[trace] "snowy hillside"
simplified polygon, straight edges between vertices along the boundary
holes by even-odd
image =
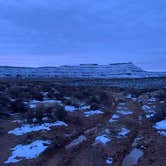
[[[87,64],[83,64],[76,66],[69,66],[49,67],[32,68],[12,67],[0,67],[0,76],[1,78],[6,77],[13,77],[34,78],[41,77],[46,78],[50,77],[67,78],[138,78],[159,77],[166,77],[166,73],[149,72],[145,71],[131,63],[118,63],[114,64],[107,65]]]

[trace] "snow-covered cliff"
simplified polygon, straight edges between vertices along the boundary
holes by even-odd
[[[32,68],[16,67],[0,67],[0,76],[1,78],[6,77],[13,77],[32,78],[36,78],[40,77],[45,78],[53,77],[64,78],[138,78],[159,77],[166,77],[166,73],[153,72],[149,72],[145,71],[131,63],[118,63],[114,64],[107,65],[87,64],[83,64],[76,66],[69,66],[49,67]]]

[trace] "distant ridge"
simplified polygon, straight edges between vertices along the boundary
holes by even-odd
[[[99,78],[103,79],[122,78],[139,78],[160,77],[166,77],[166,72],[148,72],[143,70],[139,67],[135,65],[131,62],[127,63],[115,63],[106,65],[94,64],[89,64],[71,65],[67,65],[51,67],[52,66],[44,67],[20,67],[4,66],[0,66],[0,77],[3,78],[13,78],[17,77],[22,78],[82,78],[80,79],[89,78]]]
[[[22,67],[18,66],[0,66],[0,68],[50,68],[65,67],[79,66],[83,67],[82,66],[84,67],[89,66],[107,66],[111,65],[109,66],[116,65],[135,65],[131,62],[128,62],[124,63],[112,63],[105,65],[103,65],[95,63],[80,64],[76,65],[66,65],[52,66],[46,66],[34,67],[30,67],[26,66],[28,67],[20,66]]]

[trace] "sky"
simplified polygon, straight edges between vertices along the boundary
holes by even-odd
[[[107,64],[119,62],[132,62],[146,70],[155,71],[166,71],[166,0],[103,0],[43,0],[0,0],[0,66],[45,66],[70,65],[74,65],[82,63],[90,63]]]

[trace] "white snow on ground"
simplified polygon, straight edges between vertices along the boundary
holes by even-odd
[[[85,117],[87,117],[95,115],[103,114],[105,113],[99,110],[91,110],[93,111],[84,112]]]
[[[142,109],[146,114],[146,118],[150,118],[154,116],[156,112],[153,110],[153,108],[147,105],[143,105],[142,108]]]
[[[11,122],[16,123],[22,123],[22,121],[20,120],[14,120]]]
[[[156,102],[158,100],[154,97],[152,97],[148,99],[147,102],[150,103]]]
[[[65,107],[65,111],[69,112],[73,112],[77,110],[78,110],[75,106],[67,105]]]
[[[98,143],[105,144],[111,141],[112,140],[106,137],[108,136],[104,135],[100,135],[102,136],[97,136],[95,139],[95,143],[98,144]]]
[[[125,110],[117,110],[117,113],[124,115],[129,115],[133,114],[133,112]]]
[[[47,96],[49,92],[40,92],[45,98]]]
[[[91,108],[91,106],[87,105],[83,105],[82,107],[81,105],[79,109],[82,110],[87,110]]]
[[[130,99],[134,102],[138,101],[137,100],[137,98],[132,96],[133,95],[129,94],[125,97],[128,99]]]
[[[32,121],[33,123],[37,123],[38,122],[37,118],[33,118]]]
[[[61,126],[68,126],[65,122],[61,121],[57,121],[53,123],[44,123],[40,125],[34,125],[26,124],[19,128],[15,128],[15,129],[8,132],[8,134],[21,135],[36,131],[45,130],[50,130],[50,127]]]
[[[143,105],[142,108],[143,111],[147,112],[151,111],[151,107],[147,105]]]
[[[135,101],[136,103],[137,99],[136,97],[132,97],[131,99],[134,103]]]
[[[42,121],[48,121],[50,119],[48,117],[44,117],[43,116]]]
[[[114,119],[118,119],[120,116],[116,114],[115,114],[111,117]]]
[[[66,105],[65,108],[66,111],[69,112],[73,112],[77,110],[86,110],[90,109],[91,106],[87,105],[83,105],[78,108],[74,106],[70,105]]]
[[[107,128],[104,130],[106,134],[110,134],[110,129]]]
[[[166,119],[164,120],[163,120],[159,122],[158,122],[154,125],[154,129],[155,127],[158,131],[158,133],[164,136],[166,136]]]
[[[154,117],[154,114],[148,114],[146,115],[145,115],[147,119]]]
[[[120,132],[118,132],[118,138],[124,137],[131,131],[125,128],[122,128]]]
[[[166,136],[166,131],[158,131],[159,134],[163,136]]]
[[[115,113],[109,121],[109,123],[117,122],[120,117],[120,116],[116,114]]]
[[[65,96],[64,99],[69,100],[72,98],[68,96]]]
[[[126,98],[131,99],[132,97],[131,93],[130,95],[129,93],[127,96],[126,94]]]
[[[37,157],[43,152],[47,149],[48,145],[52,142],[48,141],[37,140],[31,143],[32,144],[25,145],[21,145],[21,144],[16,146],[13,148],[11,149],[13,150],[12,155],[4,162],[7,164],[12,163],[16,163],[22,160],[27,159],[32,159]]]
[[[124,102],[120,102],[118,105],[118,107],[125,107],[126,105],[126,103]]]
[[[117,107],[117,113],[121,114],[122,115],[129,115],[134,113],[130,111],[129,112],[127,105],[126,107],[126,103],[122,102],[123,103],[119,103]]]
[[[68,149],[76,146],[87,140],[87,138],[83,135],[80,136],[74,140],[69,144],[66,146],[66,149]]]
[[[113,158],[112,157],[108,157],[106,161],[106,164],[111,165],[112,165],[113,161]]]
[[[31,108],[36,108],[38,104],[43,104],[47,105],[48,104],[52,104],[57,103],[58,104],[62,104],[62,102],[58,100],[50,99],[46,99],[42,101],[34,100],[32,100],[28,102],[25,102],[25,104],[26,104]]]

